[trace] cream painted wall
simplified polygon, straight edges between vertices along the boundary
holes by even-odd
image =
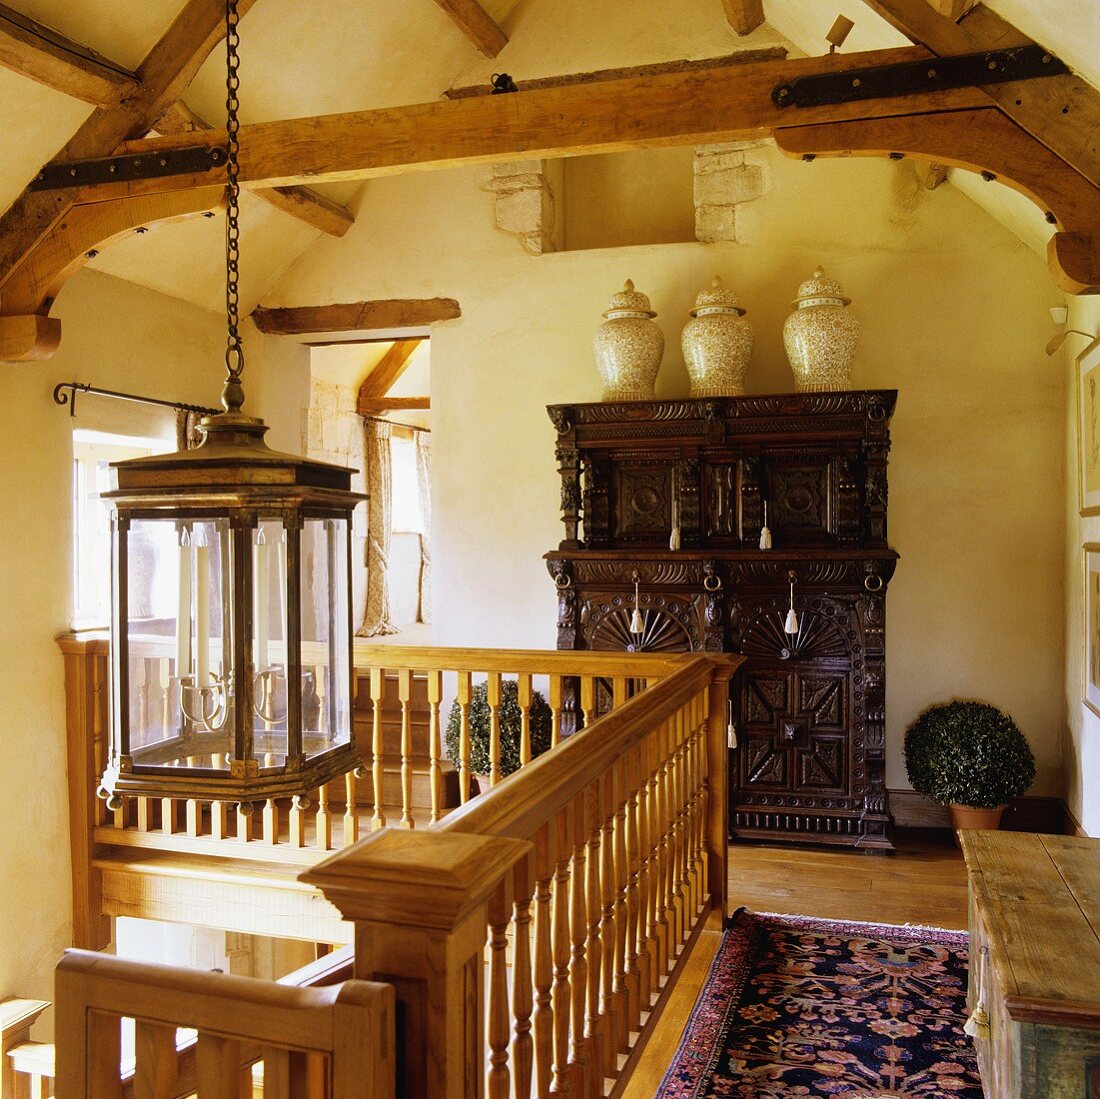
[[[554,646],[555,601],[541,556],[560,539],[553,433],[543,407],[549,402],[599,399],[590,341],[608,297],[629,276],[652,298],[667,340],[658,396],[687,394],[678,334],[696,293],[717,272],[736,288],[758,332],[750,391],[791,390],[779,333],[797,285],[819,261],[844,281],[864,328],[854,379],[859,386],[900,388],[891,467],[891,540],[903,556],[891,591],[889,623],[888,782],[906,785],[900,747],[904,729],[924,705],[957,693],[988,698],[1011,711],[1032,740],[1041,766],[1036,792],[1060,792],[1062,709],[1063,382],[1041,351],[1050,329],[1046,306],[1060,302],[1040,259],[955,190],[921,191],[907,166],[881,161],[793,163],[766,152],[771,193],[738,209],[741,243],[663,245],[527,256],[515,238],[493,230],[491,199],[479,188],[484,172],[467,170],[374,181],[359,221],[342,241],[322,241],[291,269],[266,304],[308,304],[371,297],[455,296],[463,317],[434,327],[432,342],[434,578],[436,643],[500,646]]]
[[[79,397],[75,421],[52,402],[52,386],[63,380],[216,406],[224,367],[224,321],[218,316],[95,272],[77,274],[59,297],[55,312],[64,326],[61,346],[54,358],[45,363],[0,365],[4,378],[5,427],[0,435],[3,475],[0,512],[0,746],[6,790],[0,802],[0,924],[5,932],[0,955],[0,997],[52,997],[52,970],[61,951],[70,943],[69,854],[62,660],[53,638],[68,628],[71,603],[71,435],[73,426],[143,435],[172,433],[173,415],[87,396]],[[250,342],[246,384],[255,407],[276,420],[272,442],[295,450],[308,376],[299,373],[302,348],[256,334]],[[275,385],[261,385],[264,371],[278,372]]]
[[[1084,677],[1083,544],[1100,542],[1100,516],[1081,517],[1079,513],[1076,384],[1078,368],[1077,357],[1088,342],[1081,337],[1071,336],[1063,346],[1062,365],[1067,380],[1065,409],[1066,423],[1066,521],[1065,564],[1066,589],[1065,642],[1066,655],[1065,672],[1066,723],[1064,753],[1066,803],[1075,820],[1089,836],[1100,837],[1100,718],[1082,702]],[[1100,298],[1071,298],[1068,326],[1093,334],[1100,334]]]

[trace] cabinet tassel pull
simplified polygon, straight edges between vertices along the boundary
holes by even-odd
[[[767,502],[765,501],[763,505],[764,517],[764,523],[761,529],[759,543],[760,549],[764,550],[771,549],[773,544],[772,539],[772,534],[768,526],[767,515]]]
[[[681,548],[680,496],[679,491],[679,484],[674,475],[674,481],[672,503],[672,526],[669,543],[670,550],[677,551]]]
[[[978,969],[978,998],[974,1009],[967,1019],[964,1025],[964,1032],[970,1037],[988,1040],[990,1036],[990,1024],[985,1002],[986,967],[988,963],[988,948],[984,946],[980,949]]]
[[[728,709],[727,744],[729,749],[736,749],[738,746],[737,732],[733,717],[733,704],[731,700]]]

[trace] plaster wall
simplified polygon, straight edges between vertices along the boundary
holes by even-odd
[[[102,274],[85,271],[75,277],[60,295],[55,311],[64,326],[61,347],[53,359],[41,364],[0,364],[4,377],[5,427],[0,437],[3,484],[0,506],[0,748],[6,794],[0,801],[0,915],[5,941],[0,953],[0,997],[52,998],[52,970],[62,950],[70,944],[70,875],[63,666],[54,638],[69,628],[71,608],[72,427],[174,439],[174,413],[87,396],[78,397],[76,420],[52,402],[51,393],[58,380],[77,380],[101,387],[216,406],[223,371],[224,323],[220,317]],[[298,413],[309,379],[298,393],[294,351],[258,334],[249,343],[248,406],[274,416],[272,444],[297,450]],[[265,358],[267,369],[282,369],[274,393],[286,396],[290,404],[263,400]]]
[[[667,339],[657,396],[676,397],[689,391],[678,337],[696,293],[717,273],[736,289],[757,331],[750,392],[790,391],[794,385],[781,346],[781,328],[797,286],[819,262],[843,281],[864,326],[854,384],[900,389],[891,462],[891,539],[902,558],[890,592],[888,632],[888,783],[906,786],[900,743],[906,726],[926,704],[956,695],[987,698],[1010,711],[1033,742],[1040,766],[1035,793],[1060,793],[1063,710],[1063,507],[1064,382],[1042,354],[1049,327],[1047,306],[1061,302],[1040,259],[955,189],[920,190],[908,165],[877,161],[792,163],[764,149],[770,190],[739,208],[739,243],[642,246],[529,256],[513,236],[496,232],[483,168],[373,180],[358,222],[342,241],[322,241],[289,271],[265,304],[298,305],[374,297],[455,296],[463,317],[434,327],[432,341],[434,631],[436,644],[553,647],[556,600],[540,556],[561,539],[553,433],[544,405],[600,398],[590,341],[609,296],[630,276],[651,297]]]
[[[1082,517],[1079,513],[1079,491],[1076,382],[1078,371],[1077,357],[1087,343],[1081,336],[1070,336],[1063,348],[1062,361],[1067,382],[1065,409],[1066,520],[1065,561],[1066,593],[1065,608],[1065,689],[1066,711],[1064,754],[1064,776],[1066,804],[1075,821],[1088,835],[1100,838],[1100,717],[1082,702],[1084,686],[1084,543],[1100,543],[1100,516]],[[1071,299],[1068,326],[1093,334],[1100,333],[1100,300],[1093,297]]]

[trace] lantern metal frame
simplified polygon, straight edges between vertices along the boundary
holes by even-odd
[[[351,533],[354,508],[367,497],[350,489],[351,469],[271,450],[264,443],[265,423],[234,410],[201,420],[202,444],[192,450],[113,463],[118,488],[102,496],[112,506],[112,714],[108,758],[101,793],[116,803],[119,795],[191,798],[198,800],[236,802],[246,809],[254,802],[278,796],[302,796],[360,765],[353,720],[354,684]],[[179,683],[181,719],[177,737],[135,748],[130,713],[129,540],[132,523],[143,520],[175,521],[178,530],[196,522],[226,523],[229,548],[229,616],[230,660],[221,667],[233,670],[221,684],[226,720],[219,719],[225,733],[187,712],[182,695],[191,688],[190,666],[169,678]],[[303,569],[302,533],[309,520],[343,520],[345,525],[345,567],[341,576],[333,574],[331,553],[327,566],[328,666],[337,674],[337,615],[346,615],[347,671],[346,728],[336,728],[335,691],[323,692],[330,701],[329,748],[303,742],[303,651],[301,609]],[[282,765],[257,753],[254,719],[263,717],[268,672],[255,666],[252,539],[262,522],[280,521],[286,533],[285,625],[286,739]],[[205,708],[205,685],[198,692]],[[224,755],[224,767],[212,763]],[[208,757],[209,765],[193,763]]]

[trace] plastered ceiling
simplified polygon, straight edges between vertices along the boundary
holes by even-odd
[[[825,33],[839,12],[856,23],[845,49],[851,51],[903,45],[906,40],[860,0],[764,0],[766,24],[741,39],[727,25],[720,0],[607,0],[484,0],[484,6],[511,39],[497,58],[486,60],[432,0],[257,0],[241,22],[242,119],[254,121],[402,105],[435,100],[449,87],[485,83],[493,72],[508,71],[519,81],[548,75],[685,58],[707,57],[780,43],[807,55],[826,52]],[[158,226],[155,231],[114,244],[91,263],[99,269],[211,310],[220,310],[222,218]],[[54,156],[92,108],[0,68],[0,208],[10,205],[44,162]],[[134,68],[184,6],[180,0],[13,0],[13,7],[124,66]],[[1093,85],[1100,87],[1100,0],[987,0],[991,8],[1064,59]],[[249,310],[319,236],[320,232],[250,196],[243,210],[244,265],[241,300]],[[1035,250],[1042,250],[1050,231],[1035,208],[1005,188],[969,177],[955,182]],[[183,99],[197,115],[219,126],[224,109],[224,61],[219,48],[204,65]],[[320,190],[355,210],[371,197],[369,183],[333,185]]]

